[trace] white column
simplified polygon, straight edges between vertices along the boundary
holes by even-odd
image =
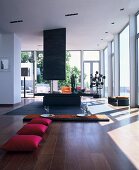
[[[83,90],[84,86],[84,78],[83,71],[84,73],[83,68],[84,68],[83,65],[83,50],[81,50],[81,64],[80,62],[81,66],[81,87]]]
[[[8,68],[6,71],[2,70],[0,72],[0,104],[13,104],[21,102],[21,48],[20,43],[18,38],[15,34],[11,33],[7,34],[3,34],[1,35],[0,44],[1,45],[0,50],[0,57],[8,60]]]
[[[119,96],[120,94],[120,65],[119,50],[119,37],[117,33],[115,36],[114,34],[114,61],[115,65],[114,69],[116,70],[114,70],[115,76],[115,82],[114,80],[115,83],[114,88],[115,86],[114,92],[115,96]]]
[[[103,75],[105,75],[104,64],[104,50],[101,50],[100,53],[100,73]],[[103,86],[103,90],[102,88],[101,93],[102,97],[106,96],[105,95],[105,91],[104,90],[105,86]]]
[[[53,91],[58,91],[58,81],[57,80],[53,80]]]
[[[113,83],[112,80],[113,82],[112,75],[112,47],[111,42],[108,42],[108,96],[112,96],[113,94]]]
[[[130,105],[131,107],[135,107],[136,103],[136,90],[135,92],[136,88],[136,68],[135,70],[136,66],[135,68],[136,64],[136,57],[135,53],[136,54],[135,52],[136,46],[135,42],[136,38],[136,28],[135,30],[136,24],[136,19],[134,15],[133,15],[129,17],[129,53],[130,63],[129,61],[130,65]]]

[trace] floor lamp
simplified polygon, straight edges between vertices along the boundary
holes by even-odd
[[[26,82],[25,77],[29,76],[30,76],[30,72],[29,68],[21,68],[21,76],[23,76],[24,78],[24,99],[26,96]]]

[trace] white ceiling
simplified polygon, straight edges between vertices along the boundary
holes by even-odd
[[[113,39],[114,34],[118,33],[129,21],[129,15],[134,14],[139,10],[139,0],[0,0],[0,32],[14,32],[20,37],[22,50],[39,50],[43,48],[43,30],[59,28],[66,28],[67,32],[66,45],[68,50],[97,50],[102,49],[107,46],[107,42]],[[78,13],[78,16],[70,17],[65,17],[65,14],[69,13]],[[23,20],[23,23],[10,24],[9,22],[13,20]],[[124,7],[124,12],[119,10]],[[114,25],[110,24],[115,21]],[[109,32],[106,34],[105,32]]]

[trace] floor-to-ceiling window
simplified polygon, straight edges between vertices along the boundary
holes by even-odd
[[[47,81],[43,80],[43,52],[41,51],[22,51],[21,54],[21,97],[33,97],[34,95],[34,93],[46,93],[50,91],[50,86],[49,81]],[[25,89],[24,87],[25,85]],[[24,74],[25,73],[27,74]]]
[[[85,91],[90,91],[90,75],[92,74],[94,76],[97,70],[99,73],[100,69],[100,55],[99,51],[84,51],[83,62],[83,73],[84,81],[83,79],[84,87],[87,90]],[[96,88],[92,89],[91,90],[95,92],[96,90]]]
[[[107,47],[104,51],[104,63],[105,67],[104,65],[105,69],[105,78],[106,76],[105,81],[105,97],[109,96],[108,95],[108,50]]]
[[[69,52],[70,56],[69,60],[69,64],[71,69],[71,74],[74,74],[76,77],[76,85],[77,87],[81,87],[81,51],[66,51]]]
[[[58,82],[59,90],[60,90],[62,86],[71,86],[71,75],[73,74],[75,76],[76,86],[79,90],[81,87],[81,51],[77,50],[79,51],[72,51],[68,50],[67,52],[66,50],[66,78],[63,82],[63,80],[59,80]]]
[[[28,77],[26,77],[26,97],[33,97],[35,92],[36,93],[46,93],[50,91],[50,82],[48,81],[43,80],[43,51],[22,51],[21,59],[21,63],[22,63],[21,67],[27,67],[30,73]],[[76,51],[72,51],[68,50],[70,51],[66,51],[66,80],[64,81],[61,80],[57,82],[59,87],[58,90],[60,90],[62,86],[70,86],[71,84],[71,75],[74,74],[76,75],[76,85],[80,90],[81,86],[81,51],[77,50]],[[84,88],[86,88],[86,90],[90,91],[90,74],[91,74],[95,75],[96,71],[100,72],[100,52],[98,51],[84,51],[83,64],[83,74],[84,79],[82,80],[84,83]],[[23,79],[24,81],[24,76],[22,76],[21,79],[21,89],[22,97],[24,97],[24,84]]]
[[[128,26],[119,34],[120,48],[120,95],[123,96],[129,96],[130,94],[130,75],[129,60],[129,26]]]

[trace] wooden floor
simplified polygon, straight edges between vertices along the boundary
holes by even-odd
[[[110,121],[108,122],[92,123],[76,122],[54,122],[50,125],[48,130],[44,136],[45,141],[42,142],[40,147],[35,152],[31,153],[7,153],[0,149],[0,170],[130,170],[139,169],[139,113],[138,108],[130,109],[120,109],[115,107],[115,112],[109,113]],[[0,115],[0,145],[1,145],[18,131],[23,125],[23,116],[18,116]],[[9,108],[0,107],[1,114],[11,109],[13,111],[14,107],[7,107]],[[24,105],[33,100],[34,99],[23,101],[21,105],[15,107],[16,108]]]

